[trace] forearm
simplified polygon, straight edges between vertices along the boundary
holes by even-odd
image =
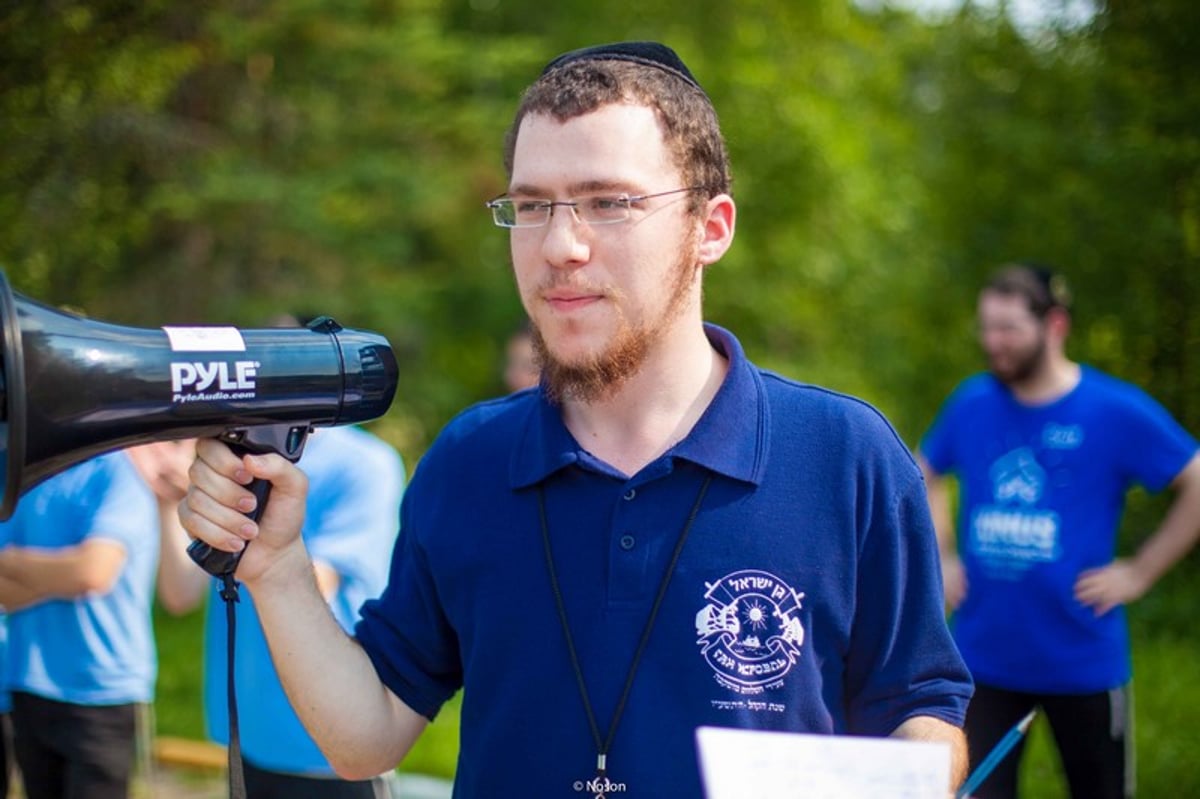
[[[934,526],[940,552],[943,558],[957,553],[956,534],[952,517],[949,490],[946,478],[936,473],[922,455],[917,457],[925,483],[931,519]]]
[[[951,790],[955,789],[966,779],[968,767],[968,753],[965,735],[959,727],[929,716],[917,716],[906,720],[892,732],[891,737],[907,740],[946,743],[950,748],[950,762]]]
[[[427,721],[405,705],[383,685],[365,652],[336,622],[319,590],[305,550],[298,542],[281,562],[250,587],[274,662],[289,699],[310,734],[338,773],[347,778],[365,779],[392,769],[405,756]]]
[[[1130,561],[1144,583],[1145,590],[1149,588],[1194,547],[1200,535],[1200,456],[1196,456],[1175,481],[1176,496],[1155,533],[1144,542]]]
[[[22,610],[42,600],[38,593],[22,583],[4,576],[0,575],[0,608],[10,613]]]
[[[77,583],[69,577],[71,570],[65,565],[68,558],[53,550],[42,550],[34,548],[11,546],[0,552],[0,583],[3,587],[3,604],[11,610],[51,598],[60,598],[77,595]]]
[[[110,591],[124,564],[125,556],[124,548],[115,543],[100,539],[91,539],[77,545],[55,549],[35,547],[8,547],[0,551],[0,577],[22,585],[36,600],[49,599],[68,599]]]
[[[187,555],[187,548],[192,541],[178,520],[177,502],[160,501],[160,556],[157,575],[157,594],[160,602],[167,612],[177,615],[185,613],[198,606],[203,600],[211,580],[210,576]]]

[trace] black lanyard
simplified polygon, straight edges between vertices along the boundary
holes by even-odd
[[[242,760],[241,756],[235,682],[235,663],[234,652],[236,637],[236,612],[234,603],[240,601],[237,582],[233,579],[233,571],[220,574],[223,584],[220,594],[226,605],[227,637],[227,698],[229,729],[228,760],[228,774],[230,799],[245,799],[246,793]]]
[[[617,730],[618,725],[631,690],[639,664],[649,640],[657,615],[689,534],[712,478],[711,472],[703,482],[679,537],[665,571],[627,674],[624,686],[606,735],[602,740],[567,617],[566,610],[552,555],[543,486],[538,486],[538,500],[542,535],[548,572],[566,644],[589,726],[597,751],[597,784],[606,784],[606,760]],[[596,795],[603,799],[603,792]]]

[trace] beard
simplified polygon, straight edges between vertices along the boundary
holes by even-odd
[[[567,399],[588,403],[596,402],[610,397],[640,370],[654,345],[662,340],[671,324],[679,318],[686,306],[691,285],[698,265],[697,245],[683,248],[670,276],[672,283],[666,306],[660,316],[635,326],[622,316],[618,320],[618,328],[612,339],[602,351],[577,362],[566,362],[555,357],[547,345],[540,329],[534,323],[532,330],[534,352],[541,371],[541,382],[547,397],[552,403],[558,404]]]
[[[1047,348],[1047,343],[1044,335],[1039,335],[1035,344],[1028,350],[1014,354],[1008,359],[1008,363],[998,363],[995,357],[989,356],[989,369],[996,378],[1006,385],[1010,386],[1019,385],[1029,380],[1041,367],[1045,361]]]

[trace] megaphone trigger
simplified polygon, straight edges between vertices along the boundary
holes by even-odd
[[[312,429],[310,425],[274,424],[228,430],[218,436],[236,455],[277,453],[294,463],[300,459],[308,435]],[[193,540],[187,550],[189,557],[209,574],[219,577],[234,573],[245,550],[235,553],[215,549],[203,541]],[[256,479],[246,486],[257,499],[255,509],[243,514],[257,523],[261,519],[269,497],[271,486],[269,481]]]

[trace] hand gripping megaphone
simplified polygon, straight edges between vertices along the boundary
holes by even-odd
[[[10,519],[20,497],[33,486],[75,464],[108,451],[143,443],[201,437],[220,437],[237,452],[276,453],[296,462],[313,426],[335,426],[374,419],[387,411],[395,394],[399,370],[388,340],[373,332],[344,328],[325,316],[302,328],[165,327],[148,329],[121,326],[88,319],[54,309],[12,291],[0,271],[0,485],[3,489],[0,520]],[[241,557],[194,542],[188,554],[213,575],[231,574]],[[250,486],[259,499],[258,518],[270,485],[257,481]]]

